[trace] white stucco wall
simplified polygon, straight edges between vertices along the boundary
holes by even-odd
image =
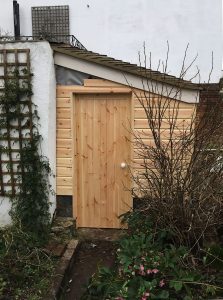
[[[170,52],[168,72],[178,77],[181,63],[187,43],[190,43],[188,54],[188,62],[198,53],[198,57],[193,70],[190,74],[194,74],[197,64],[200,68],[202,81],[207,81],[211,65],[211,52],[214,51],[214,69],[212,75],[212,81],[218,81],[221,75],[223,46],[222,25],[222,0],[189,0],[185,1],[175,0],[86,0],[18,0],[20,5],[21,19],[21,34],[26,35],[32,35],[31,16],[31,7],[45,5],[70,5],[70,33],[73,34],[90,50],[135,63],[138,63],[138,51],[142,49],[143,42],[146,42],[147,52],[152,51],[152,56],[153,68],[156,68],[159,59],[165,59],[166,51],[166,42],[168,39],[170,46]],[[0,26],[3,32],[6,31],[13,34],[12,1],[6,0],[0,0]]]
[[[46,156],[49,160],[51,168],[53,173],[56,174],[56,86],[52,51],[48,43],[43,41],[35,43],[30,42],[20,43],[14,43],[0,44],[0,49],[4,48],[9,49],[13,48],[20,49],[30,49],[31,69],[32,73],[34,74],[32,79],[33,91],[32,101],[38,106],[37,108],[40,119],[40,124],[39,131],[43,138],[41,145],[42,154]],[[10,223],[10,218],[8,214],[10,207],[9,199],[0,197],[0,226]],[[55,195],[50,195],[51,207],[51,214],[54,212],[56,204]],[[54,177],[51,177],[51,183],[54,190],[56,186]]]

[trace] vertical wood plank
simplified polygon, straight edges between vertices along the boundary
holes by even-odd
[[[95,227],[100,227],[101,214],[100,205],[101,194],[100,183],[101,170],[100,167],[100,154],[101,132],[101,115],[99,101],[101,100],[97,100],[94,96],[93,101],[93,105],[94,109],[93,112],[94,116],[92,121],[93,123],[92,127],[93,129],[93,133],[95,134],[92,134],[93,138],[93,144],[92,155],[93,165],[92,184],[94,192],[93,195],[94,207],[94,211],[93,211]]]
[[[78,216],[77,219],[77,226],[79,226],[82,222],[82,212],[81,201],[77,200],[81,198],[81,193],[82,187],[80,178],[82,177],[81,160],[81,156],[80,158],[81,152],[81,140],[80,135],[81,137],[80,117],[80,113],[81,109],[80,104],[81,106],[80,100],[78,95],[76,95],[75,98],[75,111],[74,116],[75,122],[75,126],[74,131],[75,129],[75,135],[74,139],[76,144],[75,149],[74,170],[75,174],[74,178],[78,180],[75,183],[75,188],[76,192],[74,198],[75,203],[76,201],[76,210],[75,215]]]
[[[106,126],[107,128],[106,119],[106,109],[107,105],[106,96],[100,96],[100,104],[99,102],[100,110],[100,146],[98,154],[100,161],[100,209],[101,215],[100,220],[101,218],[102,227],[106,227],[107,216],[106,212],[107,198],[107,184],[106,180],[107,172],[107,143]]]
[[[107,208],[108,222],[108,226],[112,228],[117,227],[116,220],[114,204],[116,200],[115,199],[115,170],[117,166],[116,167],[115,158],[115,148],[116,150],[115,143],[115,125],[114,104],[114,99],[110,99],[110,101],[108,97],[106,115],[107,124],[106,133],[108,138],[107,141],[107,195]]]

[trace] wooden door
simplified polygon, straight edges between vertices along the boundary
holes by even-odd
[[[131,186],[130,176],[127,164],[130,162],[131,150],[130,115],[131,117],[131,98],[130,94],[84,94],[80,95],[75,95],[74,116],[74,121],[75,157],[74,161],[75,165],[75,191],[74,200],[76,209],[77,227],[110,228],[120,228],[120,221],[117,217],[127,211],[131,208],[132,203],[130,190]]]

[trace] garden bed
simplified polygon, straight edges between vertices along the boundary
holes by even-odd
[[[0,230],[0,299],[32,300],[49,299],[54,299],[58,293],[65,273],[70,263],[75,248],[78,242],[73,240],[74,230],[74,220],[70,218],[57,218],[53,223],[50,234],[43,239],[39,240],[32,234],[24,232],[20,226],[9,226]]]
[[[158,229],[155,223],[145,213],[131,213],[127,219],[129,227],[128,231],[125,236],[120,239],[116,253],[116,257],[115,262],[112,267],[101,266],[92,277],[81,299],[86,300],[144,300],[157,299],[188,300],[221,299],[223,295],[223,249],[221,245],[217,244],[202,248],[189,248],[186,246],[175,243],[176,237],[167,229]]]
[[[33,300],[38,300],[43,299],[50,285],[55,268],[59,260],[59,256],[54,254],[44,245],[45,244],[35,240],[29,235],[20,230],[21,228],[9,227],[0,231],[0,299]],[[57,250],[63,251],[64,245],[60,248],[58,244]]]
[[[74,259],[70,273],[66,276],[67,278],[67,282],[63,288],[63,294],[60,299],[67,300],[79,300],[85,291],[89,281],[92,275],[97,271],[99,266],[111,267],[114,265],[117,246],[114,242],[110,241],[99,241],[95,240],[93,241],[83,241],[80,245],[75,253]]]

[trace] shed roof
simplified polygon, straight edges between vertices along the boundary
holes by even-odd
[[[152,80],[178,87],[194,90],[198,90],[202,89],[200,85],[184,79],[173,76],[168,74],[153,70],[133,64],[112,58],[106,55],[102,55],[98,53],[86,50],[87,49],[81,49],[62,44],[51,44],[52,48],[55,52],[60,53],[87,61],[91,62],[118,70],[122,72],[129,73],[138,76],[142,76],[150,80]]]

